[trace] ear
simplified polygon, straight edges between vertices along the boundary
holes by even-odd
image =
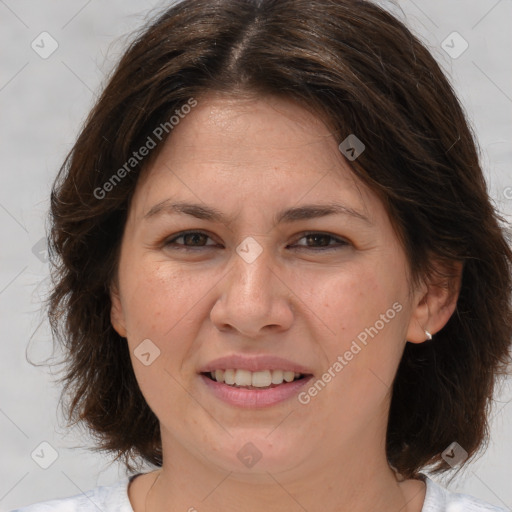
[[[414,292],[414,299],[411,319],[408,327],[406,340],[412,343],[421,343],[428,340],[428,336],[425,331],[427,331],[433,336],[444,327],[456,309],[457,301],[459,296],[462,277],[463,265],[461,262],[455,262],[449,267],[443,267],[442,271],[435,278],[431,278],[423,281],[422,285]]]
[[[110,316],[112,325],[118,334],[122,337],[126,337],[127,333],[125,323],[124,314],[119,291],[118,286],[116,282],[112,282],[110,286],[111,310]]]

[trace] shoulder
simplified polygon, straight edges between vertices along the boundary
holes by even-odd
[[[422,512],[508,512],[508,509],[495,506],[473,497],[465,494],[455,493],[449,491],[424,475],[422,479],[426,482],[426,494]]]
[[[133,512],[128,495],[128,485],[131,477],[127,477],[110,486],[102,486],[74,496],[38,503],[11,511],[12,512],[98,512],[99,509],[103,512]]]

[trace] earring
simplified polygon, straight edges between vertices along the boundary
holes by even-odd
[[[432,334],[427,330],[425,330],[425,335],[426,335],[428,340],[432,340]]]

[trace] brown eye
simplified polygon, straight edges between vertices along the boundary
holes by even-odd
[[[316,250],[314,249],[327,250],[336,249],[345,246],[349,245],[348,242],[342,239],[326,233],[313,232],[311,233],[304,233],[302,237],[298,240],[306,240],[306,244],[296,244],[298,247]],[[330,242],[335,242],[334,245]]]
[[[211,239],[206,233],[198,231],[190,231],[186,232],[183,232],[172,238],[167,240],[164,245],[167,247],[173,247],[181,249],[208,247],[212,247],[212,244],[206,244],[207,239]],[[182,238],[182,242],[178,243],[178,241]]]

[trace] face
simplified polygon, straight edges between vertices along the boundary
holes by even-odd
[[[406,258],[380,199],[353,176],[334,138],[323,122],[294,103],[274,98],[240,100],[211,94],[198,100],[197,106],[177,124],[161,152],[139,182],[130,209],[122,241],[117,285],[113,290],[112,322],[117,331],[127,338],[136,377],[147,402],[160,421],[164,450],[180,450],[210,466],[238,474],[262,472],[308,472],[340,454],[348,454],[363,442],[382,447],[392,383],[406,340],[423,341],[422,290],[410,290]],[[279,383],[280,373],[265,370],[286,370],[306,375],[292,383],[274,384],[268,389],[243,389],[215,382],[201,373],[207,370],[237,370],[251,368],[259,372],[235,372],[236,382],[268,386],[270,378]],[[261,458],[253,469],[241,463],[242,458],[255,455]],[[215,359],[240,355],[237,361],[215,363]],[[179,202],[197,205],[176,207]]]

